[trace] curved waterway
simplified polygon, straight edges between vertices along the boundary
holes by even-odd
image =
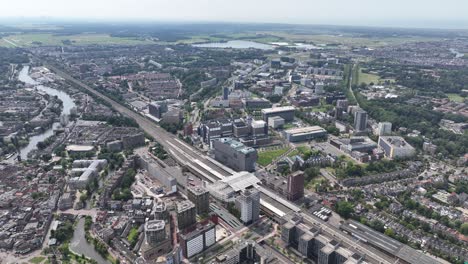
[[[86,241],[85,234],[85,218],[81,217],[79,220],[77,225],[74,231],[73,237],[70,243],[70,250],[74,253],[79,255],[83,255],[98,262],[100,264],[112,264],[110,261],[102,257],[94,248],[94,246]]]
[[[70,115],[71,110],[76,106],[71,97],[66,93],[62,91],[55,89],[42,85],[31,78],[29,74],[29,66],[24,66],[20,72],[18,76],[18,80],[23,82],[34,86],[34,88],[38,90],[48,94],[51,96],[56,96],[63,102],[63,106],[62,110],[61,115]],[[20,153],[21,159],[23,160],[27,159],[29,153],[37,148],[37,143],[43,141],[54,134],[53,130],[59,127],[60,123],[56,122],[48,129],[42,133],[35,135],[29,138],[29,142],[27,146],[21,148]]]

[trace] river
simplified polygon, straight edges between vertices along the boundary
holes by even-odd
[[[23,82],[27,84],[33,85],[38,90],[48,94],[52,96],[57,96],[63,103],[62,115],[70,115],[72,109],[76,106],[71,97],[66,93],[62,91],[58,90],[42,85],[36,81],[31,78],[29,74],[29,66],[24,66],[20,72],[18,76],[18,80]],[[59,127],[61,125],[57,122],[53,123],[52,127],[48,129],[42,133],[31,137],[29,139],[28,145],[20,149],[20,155],[22,160],[26,160],[29,153],[37,148],[37,143],[43,141],[54,134],[53,130]]]
[[[71,251],[76,254],[80,255],[84,255],[88,258],[92,259],[96,261],[100,264],[111,264],[111,262],[103,257],[95,250],[93,245],[87,242],[85,236],[85,218],[81,217],[79,220],[77,225],[74,231],[73,237],[69,246]]]
[[[231,40],[233,41],[221,42],[214,42],[198,44],[196,44],[192,45],[196,47],[207,48],[226,48],[241,49],[256,48],[254,49],[269,50],[274,49],[274,46],[257,42],[241,40]]]

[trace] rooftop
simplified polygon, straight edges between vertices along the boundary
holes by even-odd
[[[301,134],[322,132],[326,132],[326,130],[319,126],[307,126],[309,127],[292,128],[284,131],[287,133],[290,134]]]
[[[263,109],[260,111],[264,114],[266,114],[275,113],[289,111],[295,111],[295,107],[291,106],[284,106],[282,107],[269,108]]]
[[[379,140],[380,139],[381,139],[395,147],[404,148],[410,148],[412,149],[413,147],[405,141],[402,137],[396,136],[380,136]]]
[[[219,139],[219,141],[225,144],[230,146],[231,148],[236,150],[238,152],[245,154],[252,153],[256,151],[254,148],[248,147],[246,146],[242,143],[231,138],[223,138]]]
[[[165,221],[163,220],[149,220],[151,221],[147,221],[145,225],[145,230],[148,231],[154,231],[161,230],[165,228]]]
[[[195,206],[192,202],[188,200],[183,200],[185,201],[182,201],[178,203],[177,204],[177,212],[182,212],[191,208],[194,208]]]

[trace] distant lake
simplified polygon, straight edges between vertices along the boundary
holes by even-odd
[[[198,44],[194,44],[192,45],[196,47],[207,48],[224,48],[243,49],[253,48],[257,49],[268,50],[274,49],[274,46],[266,44],[251,41],[237,40],[231,40],[233,41],[221,42],[215,42]]]

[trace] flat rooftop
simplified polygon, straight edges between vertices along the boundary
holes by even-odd
[[[396,136],[380,136],[379,140],[380,139],[381,139],[395,147],[413,149],[413,147],[405,141],[402,137]]]
[[[297,135],[304,134],[313,133],[317,133],[326,132],[326,130],[319,126],[309,126],[307,127],[293,128],[286,130],[285,129],[285,133]]]
[[[145,230],[148,231],[154,231],[161,230],[165,228],[165,221],[163,220],[149,220],[151,221],[147,221],[145,225]]]
[[[193,207],[194,209],[195,205],[192,202],[188,200],[183,200],[185,201],[182,201],[178,203],[177,204],[177,212],[181,212],[191,208]]]
[[[231,148],[237,150],[235,151],[240,152],[244,154],[252,153],[256,151],[254,148],[248,147],[246,146],[242,143],[231,138],[221,138],[219,141],[225,144],[230,146]]]
[[[291,106],[284,106],[282,107],[269,108],[263,109],[260,111],[264,114],[276,113],[281,112],[291,111],[295,111],[295,107]]]

